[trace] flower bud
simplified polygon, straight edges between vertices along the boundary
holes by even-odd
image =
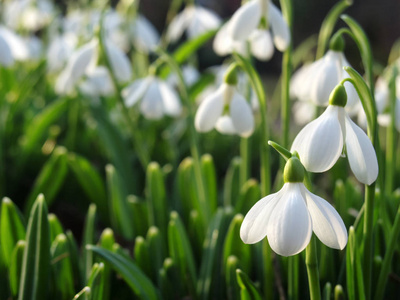
[[[294,156],[287,160],[284,170],[283,177],[285,183],[292,182],[290,183],[299,182],[303,182],[304,176],[304,168],[302,164],[298,158]]]
[[[333,90],[330,95],[329,100],[329,104],[332,105],[343,107],[345,107],[347,102],[347,95],[345,87],[341,84],[338,84]]]
[[[341,34],[336,34],[331,38],[329,48],[334,51],[339,52],[343,52],[345,45],[344,39]]]

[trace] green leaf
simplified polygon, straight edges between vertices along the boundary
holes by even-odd
[[[21,212],[19,210],[9,198],[5,197],[2,201],[1,207],[0,230],[0,242],[3,258],[7,267],[10,263],[11,259],[15,246],[19,240],[25,240],[25,226]]]
[[[73,274],[74,282],[76,290],[81,287],[84,283],[81,276],[80,265],[80,261],[78,247],[75,239],[71,231],[67,229],[66,234],[66,235],[68,242],[69,253],[70,257],[72,270]]]
[[[93,264],[93,253],[85,248],[85,246],[94,244],[94,239],[95,239],[94,235],[96,218],[96,214],[97,208],[95,204],[91,204],[88,209],[85,221],[83,235],[83,239],[82,243],[83,247],[82,252],[83,250],[83,259],[82,278],[84,278],[84,282],[88,282],[87,281],[91,273],[91,269]]]
[[[234,157],[231,162],[228,168],[227,172],[225,176],[224,187],[224,205],[225,207],[230,206],[234,206],[236,203],[239,197],[238,198],[240,191],[240,169],[241,161],[240,157]]]
[[[52,280],[54,283],[54,288],[55,286],[53,297],[56,299],[63,299],[67,300],[72,298],[74,295],[74,278],[71,264],[69,244],[66,235],[60,233],[56,238],[52,244],[51,249],[51,258]]]
[[[111,277],[112,270],[109,264],[105,264],[104,267],[103,273],[101,277],[102,282],[100,283],[102,286],[101,291],[102,289],[102,297],[99,299],[110,299],[110,293],[112,284]],[[107,229],[104,229],[100,237],[99,243],[102,248],[112,251],[115,243],[115,238],[113,230],[109,228],[105,228]]]
[[[237,268],[236,272],[237,276],[237,280],[241,290],[241,300],[261,300],[262,298],[260,294],[254,284],[244,272]]]
[[[53,242],[59,234],[63,234],[64,232],[63,228],[60,222],[55,214],[49,213],[48,215],[48,219],[50,231],[50,241]]]
[[[361,267],[361,258],[360,249],[357,243],[355,232],[353,225],[349,229],[349,236],[346,254],[346,274],[348,294],[349,300],[356,299],[366,299],[364,289],[364,282],[363,275]]]
[[[167,207],[165,187],[164,181],[163,174],[157,162],[153,162],[148,165],[146,175],[146,193],[148,198],[149,212],[149,217],[150,225],[154,225],[163,231],[166,227],[167,223],[168,208]]]
[[[91,300],[102,300],[104,296],[104,282],[103,278],[105,269],[105,267],[103,263],[95,263],[92,268],[91,274],[88,280],[88,287],[90,287],[91,295]]]
[[[348,7],[352,5],[353,1],[351,0],[342,0],[335,5],[329,12],[322,23],[318,38],[318,45],[316,59],[321,58],[324,54],[328,45],[331,36],[338,18],[343,11]]]
[[[150,259],[149,251],[149,247],[147,242],[142,236],[138,236],[135,240],[134,251],[134,256],[138,266],[149,278],[154,278],[153,270],[152,265],[153,260]]]
[[[86,158],[74,153],[68,153],[68,164],[70,168],[76,177],[79,183],[89,199],[93,203],[95,203],[100,213],[103,217],[107,217],[108,206],[105,187],[105,183],[99,173]]]
[[[171,212],[170,219],[168,226],[168,239],[169,253],[172,259],[177,266],[180,272],[180,280],[186,284],[189,294],[195,297],[195,290],[197,279],[196,273],[196,269],[194,257],[187,234],[184,226],[177,212]]]
[[[207,193],[207,200],[209,204],[210,208],[210,212],[213,214],[216,211],[218,203],[217,202],[217,191],[216,172],[214,162],[212,156],[208,154],[204,154],[201,158],[201,166],[204,179],[205,189]]]
[[[121,177],[115,168],[111,165],[107,165],[106,168],[107,185],[108,191],[109,197],[108,195],[110,213],[110,217],[111,223],[116,231],[121,234],[127,239],[131,239],[134,237],[133,226],[131,218],[128,207],[127,198],[127,192],[124,183],[121,179]]]
[[[182,212],[183,219],[187,222],[190,212],[194,209],[196,210],[200,209],[198,205],[199,201],[195,186],[194,165],[193,158],[189,157],[183,159],[178,168],[177,177],[178,192],[180,203],[179,201],[180,208]]]
[[[74,296],[73,300],[89,300],[91,299],[90,294],[91,296],[91,291],[90,287],[86,286],[81,290],[81,291]]]
[[[181,299],[185,298],[185,293],[183,292],[182,283],[177,266],[171,258],[165,258],[162,269],[160,271],[161,284],[160,284],[162,292],[164,299],[169,300]]]
[[[40,148],[38,144],[45,134],[47,128],[51,125],[64,114],[68,106],[68,98],[62,98],[55,101],[51,104],[47,106],[42,112],[35,116],[35,117],[29,125],[23,138],[22,151],[21,155],[22,159],[21,164],[26,161],[27,156],[36,148]]]
[[[237,280],[236,276],[236,271],[239,267],[239,261],[237,257],[233,255],[232,255],[227,258],[226,263],[225,279],[226,283],[227,293],[227,298],[230,300],[240,300],[240,289]]]
[[[57,193],[63,184],[68,171],[67,161],[66,157],[67,151],[65,148],[60,146],[56,148],[41,170],[38,176],[35,181],[33,188],[28,198],[26,206],[26,212],[28,212],[32,206],[35,200],[39,193],[43,193],[46,198],[48,205],[50,205],[54,199]]]
[[[144,236],[149,226],[148,215],[149,215],[148,210],[148,202],[146,202],[133,195],[129,195],[127,198],[127,202],[129,207],[129,211],[131,216],[132,221],[134,230],[136,236],[141,235],[139,236]]]
[[[239,259],[241,263],[241,265],[245,272],[249,272],[251,269],[251,249],[249,245],[244,243],[240,238],[240,228],[243,221],[243,215],[237,214],[233,218],[228,230],[225,240],[223,250],[223,263],[224,271],[227,272],[226,267],[227,261],[230,256],[233,255]]]
[[[129,260],[125,257],[117,253],[114,253],[108,250],[93,246],[88,245],[87,249],[96,253],[103,259],[109,263],[115,270],[125,281],[136,295],[141,299],[146,300],[153,300],[160,299],[159,292],[149,279],[137,266],[132,260]]]
[[[50,267],[50,240],[49,227],[47,215],[47,206],[43,195],[41,193],[37,198],[32,208],[29,219],[26,237],[26,247],[24,252],[21,277],[21,281],[19,289],[19,300],[36,300],[46,299],[48,288],[48,279]]]
[[[149,251],[150,265],[152,269],[153,277],[154,281],[160,284],[159,271],[162,267],[166,254],[166,235],[163,235],[161,231],[155,226],[151,226],[147,233],[146,239]]]
[[[16,297],[20,283],[21,274],[23,261],[23,257],[26,246],[26,242],[23,240],[19,240],[21,241],[18,241],[12,253],[12,254],[9,266],[9,279],[11,292],[14,297]]]

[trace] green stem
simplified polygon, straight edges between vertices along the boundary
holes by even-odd
[[[292,39],[283,55],[282,68],[282,106],[281,114],[282,122],[282,139],[283,137],[282,146],[287,148],[289,143],[290,119],[290,96],[289,91],[291,74],[292,70]],[[292,34],[293,13],[293,9],[292,0],[282,0],[281,2],[282,12],[288,25],[290,31]]]
[[[240,143],[240,158],[241,156],[240,165],[240,187],[242,187],[249,177],[249,138],[241,138]]]
[[[319,278],[318,262],[317,255],[315,239],[314,235],[313,235],[309,244],[306,249],[306,263],[309,285],[310,295],[310,299],[313,300],[320,300],[321,296]]]
[[[288,268],[289,272],[288,277],[288,299],[291,300],[295,300],[299,299],[299,255],[295,255],[295,256],[288,257]]]
[[[144,149],[142,141],[140,134],[140,130],[134,130],[138,128],[137,127],[130,116],[129,111],[121,95],[121,88],[111,66],[111,63],[107,53],[105,44],[103,36],[103,25],[102,27],[103,20],[103,16],[100,23],[99,42],[100,50],[105,60],[106,66],[109,71],[113,84],[116,90],[115,94],[117,101],[121,108],[125,121],[127,124],[130,131],[131,139],[133,146],[137,153],[140,163],[145,171],[150,160],[148,152]]]
[[[378,282],[376,290],[374,299],[379,300],[384,298],[384,292],[388,277],[389,273],[394,252],[397,246],[397,243],[400,231],[400,206],[399,206],[395,219],[393,227],[390,236],[387,250],[386,251],[379,276]]]

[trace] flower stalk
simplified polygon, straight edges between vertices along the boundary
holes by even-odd
[[[321,295],[319,279],[318,261],[317,254],[315,239],[314,234],[311,238],[311,240],[306,249],[306,264],[309,284],[310,294],[310,299],[313,300],[319,300],[321,299]]]

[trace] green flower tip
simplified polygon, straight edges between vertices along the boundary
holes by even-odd
[[[347,101],[347,94],[345,88],[342,84],[338,84],[333,90],[330,95],[329,100],[329,104],[343,107],[346,105]]]
[[[224,82],[230,85],[237,85],[238,80],[237,75],[237,73],[236,69],[238,65],[236,63],[232,63],[226,72],[224,76]]]
[[[339,52],[343,52],[345,46],[345,42],[344,39],[341,34],[336,34],[331,38],[329,48],[334,51]]]
[[[303,182],[304,176],[304,168],[302,164],[298,158],[294,156],[287,160],[284,170],[283,177],[285,183],[292,182]]]

